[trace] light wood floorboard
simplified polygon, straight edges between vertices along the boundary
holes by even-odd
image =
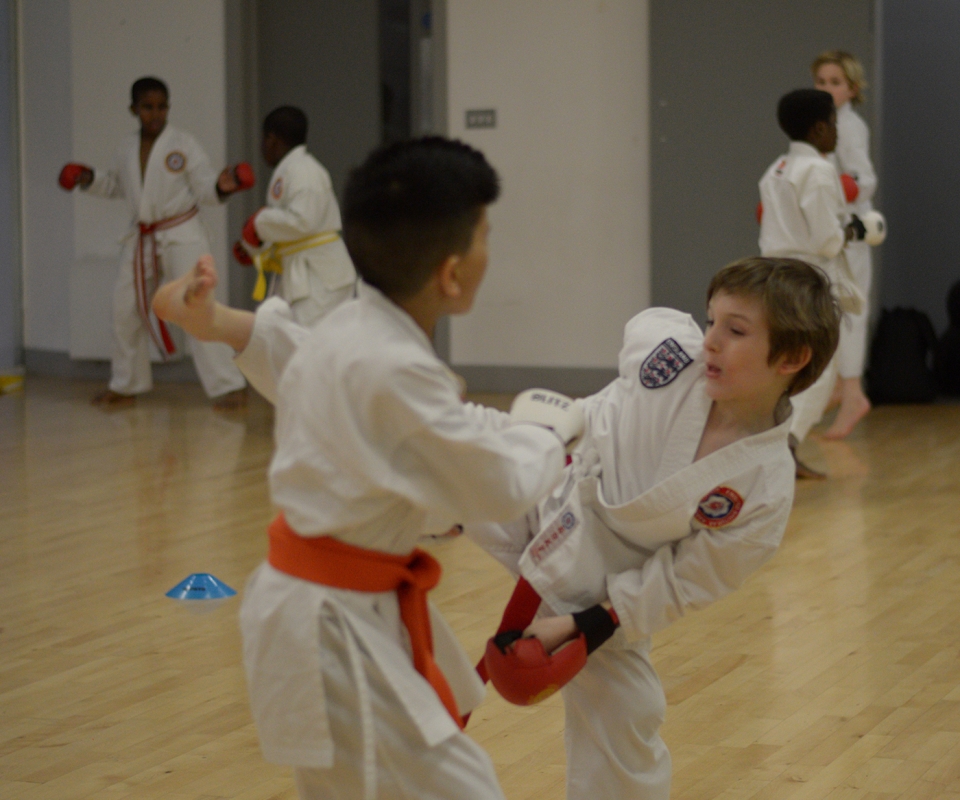
[[[155,800],[290,800],[296,796],[288,770],[262,761],[246,700],[234,599],[210,614],[193,615],[163,594],[190,572],[211,572],[238,590],[265,552],[265,527],[273,515],[264,476],[271,450],[272,410],[258,399],[244,413],[216,414],[196,386],[162,385],[133,408],[108,412],[89,406],[93,384],[29,378],[23,392],[0,397],[0,798],[7,800]],[[669,698],[664,735],[674,756],[674,800],[960,800],[960,405],[877,408],[847,442],[810,441],[803,455],[832,474],[829,481],[801,483],[783,546],[775,559],[729,598],[679,621],[656,637],[653,657]],[[535,708],[510,707],[491,691],[468,730],[492,755],[509,800],[564,798],[563,709],[557,697]],[[435,597],[471,655],[479,655],[512,588],[505,571],[461,537],[427,544],[446,567]],[[501,406],[509,397],[478,398]]]

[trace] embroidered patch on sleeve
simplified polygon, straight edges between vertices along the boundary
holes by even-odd
[[[644,361],[641,366],[639,375],[641,384],[648,389],[655,389],[663,387],[672,382],[693,360],[673,338],[668,338],[657,346]]]
[[[280,177],[272,184],[270,192],[274,199],[278,199],[281,197],[283,190],[283,179],[284,178]]]
[[[737,517],[743,505],[743,499],[736,491],[728,487],[721,486],[712,491],[700,501],[695,517],[697,521],[708,527],[715,528],[724,526],[734,521]]]
[[[168,154],[165,160],[165,165],[170,172],[177,173],[181,172],[186,167],[186,156],[182,153],[178,151],[173,151]]]

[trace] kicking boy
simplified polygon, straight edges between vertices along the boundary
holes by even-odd
[[[735,262],[716,274],[708,290],[708,323],[705,335],[689,315],[657,307],[638,314],[626,326],[618,379],[584,402],[585,432],[559,487],[526,518],[507,525],[465,525],[465,532],[521,578],[504,618],[521,629],[543,603],[542,615],[525,629],[550,652],[584,632],[588,656],[585,667],[563,688],[568,800],[668,800],[672,761],[659,733],[666,709],[664,693],[649,657],[650,637],[690,610],[699,609],[733,591],[776,552],[786,525],[794,493],[794,465],[787,442],[791,410],[790,397],[813,383],[834,354],[839,336],[840,311],[824,273],[798,260],[755,257]]]
[[[798,258],[820,266],[827,273],[845,310],[856,313],[864,302],[850,271],[844,248],[848,241],[864,238],[864,228],[847,222],[846,202],[839,175],[825,156],[835,150],[837,142],[836,112],[831,94],[815,89],[799,89],[780,98],[777,113],[779,125],[791,140],[788,152],[773,163],[759,182],[762,211],[759,245],[762,256]],[[793,398],[794,414],[791,430],[793,452],[823,415],[836,381],[836,361],[831,361],[819,380],[810,389]],[[797,477],[824,477],[797,460]]]
[[[258,280],[253,299],[263,300],[266,295],[266,271],[280,284],[270,293],[280,296],[289,304],[298,323],[309,327],[337,305],[353,295],[356,273],[340,234],[341,223],[340,212],[328,172],[306,149],[307,117],[298,107],[284,106],[273,110],[264,119],[261,152],[266,163],[274,168],[267,190],[266,205],[249,218],[243,229],[242,240],[233,247],[239,263],[258,267]]]
[[[503,798],[490,759],[462,730],[461,715],[482,699],[482,684],[440,615],[426,604],[425,593],[439,578],[439,564],[415,547],[422,534],[445,531],[457,522],[516,518],[548,494],[563,472],[566,443],[579,433],[579,405],[561,403],[551,429],[460,401],[457,379],[435,355],[429,340],[442,315],[468,312],[487,265],[487,206],[498,196],[498,177],[480,153],[460,143],[432,137],[383,147],[351,174],[344,196],[344,236],[362,279],[357,301],[341,304],[310,330],[296,324],[283,300],[272,297],[253,314],[214,303],[212,260],[203,258],[192,275],[157,292],[156,312],[198,337],[230,343],[251,382],[277,405],[276,450],[269,472],[272,499],[282,512],[270,527],[270,555],[248,581],[241,616],[249,691],[264,755],[270,761],[293,765],[301,798]]]
[[[124,244],[113,300],[113,348],[109,388],[92,399],[95,404],[115,407],[134,403],[136,396],[152,389],[149,345],[151,338],[164,360],[174,353],[175,346],[164,324],[151,315],[150,299],[162,280],[187,274],[201,255],[210,251],[209,241],[198,214],[198,203],[217,204],[234,192],[253,186],[253,173],[247,163],[224,169],[218,177],[211,169],[207,155],[192,136],[167,124],[169,93],[164,82],[147,76],[132,85],[130,112],[140,120],[140,131],[127,137],[118,150],[115,168],[103,171],[72,162],[61,170],[60,185],[68,191],[79,186],[90,194],[108,198],[125,198],[131,213],[131,225]],[[232,353],[222,343],[190,341],[190,350],[203,388],[218,409],[233,409],[246,403],[245,380],[232,361]]]

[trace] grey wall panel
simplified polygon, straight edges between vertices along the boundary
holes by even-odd
[[[960,185],[957,141],[960,130],[960,105],[955,97],[960,78],[960,4],[954,0],[885,0],[883,8],[883,71],[884,89],[882,158],[884,166],[884,209],[891,230],[884,246],[884,263],[881,296],[882,305],[916,307],[928,313],[939,332],[947,326],[945,298],[951,284],[960,279]]]
[[[873,0],[736,0],[651,0],[652,303],[680,308],[702,320],[706,285],[717,269],[735,258],[758,253],[755,208],[758,198],[757,183],[763,172],[788,145],[774,118],[778,97],[795,88],[812,85],[808,66],[820,50],[842,48],[855,53],[873,75]],[[861,112],[873,130],[873,107],[869,100]]]
[[[13,0],[0,0],[0,373],[20,364],[22,357],[21,306],[21,262],[19,250],[19,196],[18,185],[16,119],[15,38],[15,10]]]
[[[380,92],[378,58],[378,5],[376,0],[259,0],[257,17],[259,105],[261,117],[275,107],[288,104],[302,107],[309,119],[308,148],[330,172],[336,193],[340,196],[348,170],[361,161],[380,140]],[[267,171],[266,166],[258,159],[259,171]]]

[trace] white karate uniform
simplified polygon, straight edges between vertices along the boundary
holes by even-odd
[[[699,609],[731,592],[775,553],[785,529],[794,492],[794,464],[787,445],[789,420],[693,461],[713,402],[707,397],[702,333],[691,317],[675,310],[654,308],[635,316],[626,326],[618,380],[585,401],[586,432],[561,485],[525,519],[507,526],[488,524],[466,526],[466,533],[511,569],[524,575],[554,614],[572,613],[609,599],[622,623],[616,634],[588,658],[587,666],[564,689],[568,775],[567,800],[668,799],[670,786],[670,756],[658,732],[665,713],[665,697],[649,658],[650,636],[690,610]]]
[[[153,223],[183,214],[201,203],[214,204],[219,202],[216,190],[217,175],[212,169],[207,156],[197,141],[189,134],[167,125],[153,145],[141,180],[139,131],[126,137],[117,151],[115,167],[109,170],[95,170],[93,182],[86,191],[105,198],[125,198],[131,217],[130,230],[123,240],[123,249],[113,299],[113,347],[110,389],[118,393],[132,395],[149,391],[152,387],[148,331],[138,313],[134,272],[134,260],[138,241],[139,223]],[[157,249],[165,279],[176,279],[192,269],[200,256],[210,251],[207,235],[198,215],[174,227],[156,232]],[[199,377],[207,396],[214,397],[242,388],[246,381],[233,363],[233,351],[226,344],[200,341],[190,338],[189,347]]]
[[[788,153],[778,158],[760,179],[759,186],[763,208],[759,244],[762,256],[796,258],[821,267],[827,274],[838,297],[849,300],[853,307],[862,306],[863,299],[851,275],[844,248],[847,215],[842,187],[835,167],[815,148],[806,142],[792,141]],[[821,418],[831,395],[836,376],[835,356],[815,384],[792,398],[795,412],[790,431],[800,442]]]
[[[872,201],[877,185],[877,177],[869,155],[869,131],[866,124],[847,101],[837,111],[837,144],[835,152],[827,156],[838,172],[849,174],[856,180],[859,190],[857,199],[847,206],[847,211],[860,217],[872,209]],[[848,312],[844,316],[837,356],[837,367],[841,378],[861,377],[865,358],[869,310],[868,303],[872,278],[871,247],[864,241],[850,241],[846,247],[846,255],[852,277],[864,299],[862,310],[857,313]]]
[[[236,360],[256,388],[277,401],[276,450],[269,473],[272,498],[292,528],[303,536],[328,535],[355,546],[396,554],[409,554],[424,533],[445,531],[458,521],[507,520],[521,515],[549,492],[562,475],[565,448],[553,432],[535,425],[511,425],[507,414],[461,402],[456,377],[435,355],[427,336],[404,311],[370,286],[361,283],[357,300],[341,304],[309,331],[294,323],[289,307],[280,298],[271,298],[258,309],[251,342]],[[253,712],[266,760],[295,765],[302,798],[502,798],[489,757],[456,726],[431,686],[415,671],[395,592],[371,593],[336,589],[291,577],[264,563],[250,576],[241,610],[245,663]],[[481,700],[484,690],[470,661],[438,613],[431,607],[435,655],[463,714]]]
[[[266,207],[257,214],[255,221],[256,234],[267,245],[280,242],[291,242],[328,231],[339,232],[341,227],[340,212],[328,172],[306,149],[304,144],[290,150],[276,166],[267,189]],[[287,301],[293,310],[296,321],[303,325],[311,326],[342,301],[352,296],[356,279],[356,272],[342,239],[332,241],[282,257],[282,272],[275,293]]]

